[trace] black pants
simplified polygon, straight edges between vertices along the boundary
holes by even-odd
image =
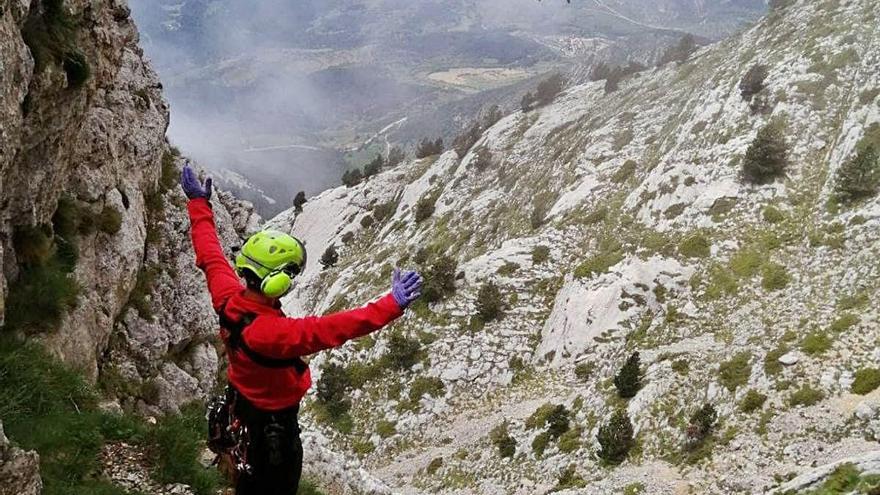
[[[298,406],[280,412],[268,412],[257,409],[239,394],[235,409],[236,416],[247,426],[249,434],[248,462],[252,468],[251,474],[243,473],[239,476],[236,486],[236,495],[296,495],[301,475],[303,452],[298,423]]]

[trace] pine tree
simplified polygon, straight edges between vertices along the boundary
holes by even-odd
[[[401,148],[395,146],[391,148],[385,161],[386,165],[389,167],[393,167],[397,165],[405,160],[406,156],[404,152]]]
[[[856,201],[874,196],[880,186],[880,157],[873,145],[868,145],[840,167],[837,173],[835,185],[835,197],[839,203],[850,204]]]
[[[600,445],[600,450],[597,452],[599,457],[609,463],[618,464],[624,460],[634,445],[633,430],[632,424],[625,410],[621,409],[614,413],[614,414],[606,424],[600,427],[597,436],[597,440]]]
[[[343,184],[348,187],[351,187],[358,184],[363,178],[360,169],[347,170],[347,171],[343,173],[342,180]]]
[[[555,440],[570,430],[570,413],[564,405],[560,404],[559,403],[547,417],[547,431]]]
[[[771,122],[761,129],[747,151],[743,163],[742,175],[745,182],[756,184],[766,184],[784,175],[789,162],[787,145],[785,140],[783,126],[776,122]]]
[[[303,206],[307,201],[306,196],[304,191],[299,191],[296,195],[293,200],[293,205],[296,213],[301,213],[303,210]]]
[[[439,256],[426,271],[424,285],[422,292],[422,297],[426,302],[431,303],[439,301],[445,297],[455,292],[455,277],[457,265],[453,259],[447,256]]]
[[[378,174],[381,170],[385,163],[384,159],[382,155],[378,155],[370,162],[364,166],[363,173],[363,177],[366,178]]]
[[[325,270],[333,267],[337,264],[339,256],[334,244],[330,244],[324,252],[321,257],[319,261],[322,266]]]
[[[618,372],[614,379],[614,384],[617,389],[619,396],[623,398],[633,398],[641,387],[641,380],[640,357],[639,353],[635,351],[628,359]]]
[[[686,440],[688,448],[693,448],[701,444],[712,432],[717,422],[718,415],[716,410],[713,405],[706,403],[691,416],[689,425],[686,432]]]
[[[501,315],[503,307],[502,296],[498,287],[494,282],[490,281],[482,285],[479,291],[476,303],[477,312],[483,322],[491,321],[496,319]]]

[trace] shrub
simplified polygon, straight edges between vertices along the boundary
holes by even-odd
[[[419,144],[416,149],[415,158],[420,159],[436,155],[442,153],[444,147],[442,138],[438,138],[433,141],[425,137]]]
[[[864,368],[855,372],[854,376],[854,380],[851,386],[852,393],[860,395],[865,395],[874,390],[880,386],[880,369],[874,368]]]
[[[334,244],[331,244],[326,248],[321,257],[319,262],[322,266],[324,270],[334,267],[338,262],[339,256]]]
[[[782,222],[785,220],[785,216],[783,212],[774,206],[770,205],[764,208],[762,216],[765,222],[772,224],[777,224]]]
[[[600,448],[597,453],[600,458],[609,463],[614,464],[618,464],[625,460],[629,452],[635,444],[632,424],[625,410],[621,409],[614,413],[607,423],[600,427],[597,434],[597,438]]]
[[[563,75],[556,73],[539,83],[534,93],[527,93],[523,98],[521,102],[522,109],[527,112],[533,108],[543,106],[552,102],[563,90],[567,82]]]
[[[402,371],[409,369],[417,363],[423,356],[422,343],[417,339],[408,337],[399,332],[392,332],[388,340],[386,353],[382,358],[384,364],[389,367]]]
[[[576,365],[574,369],[575,376],[580,380],[585,382],[589,380],[595,368],[594,363],[590,362],[581,362]]]
[[[300,213],[303,211],[303,207],[307,201],[306,196],[304,191],[299,191],[295,196],[293,200],[293,206],[296,213]]]
[[[538,434],[533,440],[531,446],[532,446],[532,450],[536,458],[540,458],[543,454],[550,440],[550,434],[545,431]]]
[[[762,272],[762,286],[765,290],[770,291],[780,290],[786,288],[790,282],[790,278],[785,267],[776,263],[771,262],[764,265]]]
[[[740,403],[739,410],[744,413],[749,414],[761,409],[766,401],[767,396],[751,388],[745,395]]]
[[[841,333],[850,329],[852,326],[856,325],[860,322],[860,318],[853,314],[849,313],[844,315],[837,319],[830,325],[829,330],[835,333]]]
[[[679,246],[679,253],[685,257],[694,258],[704,258],[709,256],[711,251],[711,242],[698,232],[689,236],[682,241]]]
[[[560,404],[554,407],[547,416],[546,420],[547,430],[553,439],[557,439],[570,429],[570,412],[564,405]]]
[[[547,422],[550,415],[556,408],[557,406],[551,403],[545,403],[537,408],[525,421],[525,428],[530,429],[543,428]]]
[[[62,67],[67,77],[68,88],[74,89],[83,86],[90,77],[91,73],[90,66],[84,54],[77,50],[73,50],[64,54],[62,60]]]
[[[351,169],[344,172],[341,179],[343,184],[347,187],[352,187],[360,183],[363,178],[362,172],[358,169]]]
[[[52,254],[52,250],[53,246],[51,234],[48,226],[40,225],[42,226],[22,226],[14,228],[13,237],[13,247],[15,251],[17,260],[19,265],[24,267],[42,265],[47,262]]]
[[[561,453],[571,453],[577,451],[581,446],[581,442],[582,428],[574,428],[568,430],[559,437],[558,446]]]
[[[105,233],[112,235],[118,233],[122,225],[122,215],[115,207],[107,205],[103,208],[97,220],[97,225],[98,229]]]
[[[549,260],[550,250],[548,246],[542,245],[538,245],[533,248],[531,255],[533,264],[540,264],[544,263]]]
[[[821,401],[824,397],[824,393],[820,390],[812,388],[810,385],[805,385],[790,395],[789,402],[792,407],[801,405],[806,406],[811,406]]]
[[[876,194],[880,185],[880,158],[873,145],[869,145],[838,168],[834,186],[835,200],[842,204],[849,205],[863,199],[870,198]]]
[[[693,35],[687,34],[681,38],[677,44],[667,48],[661,57],[658,65],[661,66],[672,62],[685,63],[690,57],[698,48],[696,41]]]
[[[484,323],[497,319],[501,316],[503,309],[503,303],[501,293],[497,285],[494,282],[490,281],[483,284],[480,288],[476,302],[477,313]]]
[[[733,356],[730,360],[723,362],[719,365],[719,380],[721,384],[731,392],[733,392],[740,386],[744,385],[748,382],[751,372],[751,363],[750,365],[751,355],[747,352],[740,352]]]
[[[588,278],[598,274],[606,273],[612,267],[624,259],[624,255],[618,251],[597,254],[588,259],[576,267],[574,273],[575,278]]]
[[[385,165],[385,161],[381,154],[379,154],[372,160],[364,166],[363,171],[363,177],[367,178],[378,174]]]
[[[581,476],[577,474],[575,465],[571,463],[568,467],[561,469],[559,477],[556,486],[551,491],[551,492],[569,489],[585,487],[587,483]]]
[[[711,404],[707,403],[692,414],[686,434],[688,447],[692,448],[702,443],[712,432],[717,422],[717,411]]]
[[[41,265],[27,266],[22,268],[17,279],[11,284],[5,304],[6,308],[4,330],[23,330],[32,332],[42,329],[55,329],[66,312],[76,307],[80,290],[79,284],[68,272],[68,268],[54,257]]]
[[[633,176],[637,169],[638,165],[635,161],[631,160],[627,160],[611,177],[612,182],[617,183],[623,183]]]
[[[396,421],[381,420],[377,422],[376,429],[377,434],[383,439],[386,439],[396,434]]]
[[[159,180],[159,186],[161,191],[168,191],[177,185],[179,180],[179,171],[177,167],[177,159],[180,155],[180,151],[173,147],[164,151],[161,160],[161,174]]]
[[[801,348],[804,353],[811,356],[814,356],[822,354],[831,348],[832,342],[830,338],[823,332],[819,331],[815,331],[805,336],[801,343]]]
[[[442,457],[438,457],[433,459],[426,468],[426,474],[431,475],[435,474],[443,465],[443,461]]]
[[[409,397],[411,402],[416,403],[425,395],[428,395],[435,398],[443,395],[445,388],[443,381],[437,377],[417,377],[413,382],[410,388]]]
[[[639,353],[635,351],[628,359],[618,372],[614,378],[614,384],[620,397],[625,398],[630,398],[635,396],[641,387],[641,370]]]
[[[455,278],[457,266],[456,262],[450,257],[444,255],[437,258],[426,271],[422,293],[423,300],[430,303],[439,301],[455,292]]]
[[[367,215],[363,217],[362,217],[360,221],[361,228],[368,229],[371,227],[375,224],[375,219],[371,216],[373,215]]]
[[[431,217],[435,210],[436,197],[430,194],[422,197],[416,204],[414,217],[416,222],[419,223]]]
[[[198,461],[203,449],[201,438],[207,428],[203,406],[199,403],[192,403],[181,409],[181,415],[166,416],[159,421],[153,434],[159,460],[156,471],[158,480],[162,483],[184,483],[191,486],[197,495],[207,495],[216,493],[219,485],[219,477],[215,470],[206,470]]]
[[[351,405],[348,394],[352,387],[351,381],[346,369],[341,365],[334,363],[328,363],[322,370],[321,376],[316,387],[316,398],[321,402],[331,419],[336,420],[349,412]]]
[[[453,149],[454,149],[459,157],[464,157],[467,153],[480,138],[484,129],[481,126],[480,122],[476,121],[455,138],[452,144]]]
[[[672,370],[681,375],[687,375],[689,372],[689,362],[685,359],[679,359],[674,361],[671,365]]]
[[[749,101],[756,95],[762,91],[765,87],[764,83],[769,74],[769,70],[767,66],[762,64],[754,64],[743,77],[740,82],[739,87],[743,100]]]
[[[783,124],[777,122],[771,122],[761,129],[752,143],[747,150],[743,162],[742,175],[745,182],[753,184],[767,184],[780,177],[784,176],[789,163],[788,152],[788,146],[785,140]]]
[[[512,458],[516,451],[516,440],[509,434],[507,422],[504,422],[495,427],[490,433],[490,439],[493,444],[502,458]]]

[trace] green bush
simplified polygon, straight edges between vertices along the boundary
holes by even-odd
[[[512,458],[516,451],[516,442],[514,438],[510,436],[507,423],[505,422],[495,427],[490,433],[490,439],[492,443],[498,451],[499,455],[503,458]]]
[[[635,396],[641,387],[641,373],[640,356],[638,352],[634,352],[627,360],[615,376],[613,381],[618,393],[621,398],[631,398]]]
[[[581,362],[576,365],[574,369],[575,376],[581,381],[585,382],[589,380],[592,375],[595,368],[595,364],[591,362]]]
[[[690,258],[705,258],[709,256],[711,252],[711,242],[703,235],[699,233],[695,233],[685,238],[679,245],[679,253],[683,256]]]
[[[334,267],[338,263],[339,255],[334,244],[330,244],[325,250],[319,260],[319,262],[324,270]]]
[[[852,327],[860,322],[860,318],[854,314],[848,313],[835,320],[830,326],[829,329],[832,332],[837,333],[841,333],[848,330]]]
[[[577,278],[588,278],[598,274],[606,273],[612,267],[624,259],[624,255],[618,251],[597,254],[582,263],[575,268],[574,275]]]
[[[762,287],[768,291],[774,291],[783,289],[787,287],[791,279],[785,267],[776,263],[771,262],[764,265],[762,272]]]
[[[118,233],[122,225],[122,215],[117,209],[111,206],[105,206],[99,215],[97,221],[97,227],[103,232],[112,235]]]
[[[849,205],[863,199],[873,197],[880,187],[880,156],[872,144],[859,151],[838,169],[834,186],[835,200],[842,204]]]
[[[749,414],[763,408],[764,403],[766,402],[767,396],[751,388],[745,395],[740,403],[739,410],[745,414]]]
[[[414,217],[416,222],[420,223],[432,216],[435,210],[436,197],[432,195],[426,195],[420,199],[416,204]]]
[[[806,406],[811,406],[821,401],[824,397],[824,393],[820,390],[814,389],[809,385],[805,385],[790,395],[789,400],[790,406],[797,406],[801,405]]]
[[[387,343],[387,350],[381,359],[382,363],[386,366],[401,371],[408,370],[422,359],[424,353],[421,342],[417,339],[409,337],[398,331],[391,333]]]
[[[426,468],[426,472],[428,475],[432,475],[436,473],[443,465],[443,461],[442,457],[438,457],[433,459]]]
[[[783,367],[782,363],[779,362],[779,358],[790,351],[787,345],[782,344],[770,351],[765,355],[764,362],[764,372],[769,376],[777,375],[782,371]]]
[[[772,224],[777,224],[783,222],[786,218],[784,213],[776,207],[771,205],[769,205],[763,209],[763,218],[765,222]]]
[[[43,264],[23,267],[17,279],[11,283],[5,304],[6,308],[4,330],[23,330],[29,332],[55,329],[66,312],[76,307],[80,290],[80,286],[60,261],[54,257]]]
[[[741,80],[739,86],[742,98],[747,101],[751,101],[752,98],[764,89],[764,82],[769,74],[769,70],[767,66],[762,64],[754,64],[746,73]]]
[[[153,321],[154,315],[150,300],[150,296],[153,291],[156,282],[161,273],[161,269],[157,266],[145,265],[141,269],[138,274],[135,286],[129,296],[128,304],[136,310],[140,317],[148,321]]]
[[[533,264],[542,264],[549,260],[550,250],[548,246],[538,245],[533,248],[531,255]]]
[[[430,303],[439,301],[451,295],[455,292],[455,280],[457,265],[455,261],[450,257],[445,255],[437,258],[425,271],[424,284],[422,292],[422,297],[425,302]]]
[[[376,429],[377,434],[383,439],[387,439],[397,433],[395,421],[381,420],[377,422]]]
[[[434,141],[424,137],[417,147],[415,152],[415,156],[418,160],[439,154],[443,152],[444,146],[442,138],[438,138]]]
[[[485,323],[497,319],[502,315],[503,307],[502,295],[497,285],[490,280],[482,285],[478,293],[476,304],[477,314]]]
[[[545,450],[548,445],[550,440],[550,433],[545,431],[538,434],[533,440],[531,446],[532,446],[532,450],[536,458],[542,457]]]
[[[560,436],[558,442],[558,447],[560,452],[568,454],[576,451],[581,448],[581,436],[583,431],[580,427],[570,429]]]
[[[815,331],[805,336],[800,345],[801,348],[804,353],[811,356],[821,355],[832,347],[833,342],[827,335],[826,333],[819,331]]]
[[[788,149],[784,134],[785,130],[783,125],[778,122],[771,122],[761,129],[747,151],[743,162],[742,175],[745,182],[755,184],[767,184],[784,175],[789,164]]]
[[[731,392],[733,392],[740,386],[747,384],[751,373],[751,354],[747,352],[740,352],[735,355],[729,360],[721,363],[719,367],[719,380],[721,384]]]
[[[860,395],[865,395],[876,389],[880,386],[880,369],[874,368],[864,368],[855,372],[854,376],[854,380],[851,386],[852,393]]]
[[[606,462],[612,464],[618,464],[625,460],[629,452],[635,444],[632,424],[625,410],[621,409],[614,413],[607,423],[601,426],[597,434],[597,440],[600,446],[598,456]]]
[[[572,464],[561,470],[556,486],[551,491],[551,492],[585,487],[587,483],[581,476],[576,473],[576,465]]]
[[[545,403],[537,408],[525,421],[525,425],[527,429],[543,428],[546,423],[551,413],[555,410],[557,406],[551,403]]]
[[[689,362],[685,359],[679,359],[674,361],[671,365],[672,370],[681,375],[687,375],[689,372]]]
[[[693,446],[704,441],[713,431],[718,419],[718,415],[716,410],[713,405],[706,403],[699,409],[692,414],[687,432],[688,442]]]
[[[320,378],[316,387],[316,398],[323,406],[332,421],[340,418],[348,413],[351,407],[351,402],[347,395],[352,388],[352,386],[350,378],[345,367],[335,363],[329,363],[323,367]]]
[[[559,404],[548,414],[546,420],[547,430],[553,439],[557,439],[559,438],[570,429],[570,412],[564,405]]]
[[[638,167],[638,165],[635,161],[631,160],[627,160],[611,177],[612,182],[620,184],[625,182],[634,175]]]
[[[409,397],[411,402],[416,403],[425,395],[429,395],[436,398],[442,396],[445,391],[445,386],[442,380],[437,377],[417,377],[412,383],[410,388]]]
[[[167,416],[161,419],[152,434],[154,443],[157,447],[158,459],[156,472],[158,480],[163,483],[183,483],[191,486],[197,495],[212,495],[216,493],[220,483],[217,471],[205,469],[198,461],[204,447],[201,440],[207,430],[207,425],[204,415],[203,404],[193,403],[181,408],[181,415]]]

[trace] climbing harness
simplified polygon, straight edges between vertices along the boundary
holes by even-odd
[[[212,464],[230,469],[233,479],[239,474],[245,473],[252,474],[252,467],[248,462],[247,453],[250,439],[247,426],[236,416],[235,411],[238,399],[238,393],[233,387],[227,387],[224,395],[213,398],[209,404],[206,416],[208,423],[208,447],[216,456]]]

